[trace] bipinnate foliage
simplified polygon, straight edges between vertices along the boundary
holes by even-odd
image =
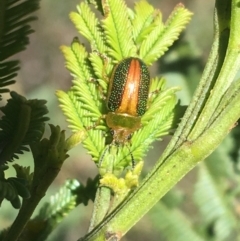
[[[0,126],[2,130],[0,133],[0,139],[4,148],[0,155],[0,164],[4,164],[8,161],[13,161],[14,158],[18,159],[17,153],[21,154],[28,149],[25,145],[29,145],[33,142],[38,142],[41,138],[43,134],[44,128],[44,122],[50,119],[44,116],[48,113],[46,106],[46,101],[42,100],[27,100],[23,97],[14,92],[11,92],[12,99],[9,99],[7,105],[1,108],[1,110],[4,115],[0,121]]]
[[[71,13],[70,17],[80,34],[86,38],[92,48],[89,52],[76,37],[70,47],[62,46],[61,48],[66,60],[66,65],[73,78],[71,89],[67,92],[57,91],[60,105],[66,117],[73,135],[66,139],[65,134],[58,126],[50,125],[51,133],[50,138],[42,138],[47,118],[46,100],[28,100],[15,92],[11,92],[11,97],[6,105],[0,108],[4,115],[0,121],[0,142],[1,146],[0,159],[0,201],[6,199],[10,201],[14,207],[20,209],[18,216],[10,228],[3,231],[0,236],[0,240],[45,240],[52,231],[65,216],[79,204],[87,205],[89,200],[94,200],[97,188],[103,195],[106,187],[110,196],[109,187],[117,194],[118,201],[113,200],[109,211],[113,210],[127,195],[133,186],[136,188],[141,170],[136,168],[142,164],[142,159],[150,147],[153,141],[158,140],[174,131],[183,112],[175,94],[179,87],[166,88],[166,79],[159,77],[152,78],[147,110],[141,120],[142,127],[131,136],[131,144],[109,148],[112,141],[112,134],[105,122],[104,116],[108,111],[105,103],[105,99],[113,67],[121,61],[129,57],[138,57],[150,66],[165,53],[177,38],[191,18],[191,13],[181,4],[177,5],[164,24],[161,11],[153,8],[150,4],[143,0],[136,3],[133,10],[128,8],[123,0],[93,1],[81,2],[77,7],[78,12]],[[195,224],[189,222],[189,217],[175,207],[184,199],[178,200],[175,192],[170,192],[162,201],[157,204],[157,209],[161,216],[152,215],[153,223],[157,223],[162,236],[170,240],[224,240],[235,238],[233,234],[237,233],[236,217],[229,212],[229,203],[234,201],[238,192],[237,188],[226,188],[221,175],[232,177],[231,181],[237,182],[239,178],[226,161],[229,149],[225,149],[225,156],[218,157],[224,159],[222,168],[217,168],[210,163],[199,165],[199,171],[194,189],[194,201],[201,218],[205,220],[200,229]],[[38,0],[23,1],[19,3],[5,0],[0,2],[0,51],[1,55],[0,84],[0,94],[9,91],[4,87],[14,83],[13,79],[18,69],[18,61],[6,61],[7,58],[24,49],[28,41],[28,35],[33,30],[26,24],[36,18],[26,16],[38,8]],[[75,180],[69,180],[48,202],[44,204],[35,218],[30,219],[33,212],[40,201],[44,196],[49,186],[59,172],[64,161],[68,156],[67,152],[81,141],[99,168],[100,174],[108,172],[102,179],[98,175],[94,180],[88,179],[86,187]],[[35,171],[31,172],[29,167],[23,167],[19,164],[14,164],[16,177],[5,178],[5,171],[10,163],[17,160],[24,151],[28,151],[28,145],[33,155]],[[231,88],[223,98],[216,112],[212,115],[210,123],[214,122],[228,103],[228,98],[236,95],[236,88]],[[138,164],[132,170],[126,173],[125,179],[120,179],[125,168],[131,166],[132,155]],[[95,14],[90,7],[90,2],[94,3],[101,16]],[[222,198],[230,189],[233,194],[227,200]],[[89,235],[85,236],[84,240],[96,240]],[[110,215],[104,222],[112,221]],[[99,223],[92,221],[93,228]],[[122,189],[120,184],[124,184]]]
[[[90,8],[89,4],[85,2],[80,3],[77,7],[78,12],[71,12],[70,17],[78,30],[90,43],[92,52],[88,53],[85,47],[75,38],[70,47],[64,46],[60,47],[66,59],[66,66],[73,77],[72,87],[68,92],[58,91],[57,95],[59,99],[61,107],[69,123],[69,127],[73,132],[80,131],[84,131],[87,137],[82,143],[87,150],[97,164],[105,149],[105,144],[111,143],[111,133],[105,122],[103,117],[107,112],[106,105],[102,95],[106,96],[108,85],[113,67],[120,61],[128,57],[139,57],[149,66],[161,56],[162,56],[177,38],[190,19],[191,13],[187,10],[181,4],[176,7],[167,21],[163,23],[160,10],[155,10],[150,4],[145,1],[141,1],[135,5],[134,11],[130,9],[126,6],[124,1],[116,1],[112,0],[103,2],[101,7],[97,5],[99,11],[103,14],[102,18],[98,18]],[[148,110],[142,118],[142,128],[132,135],[130,147],[126,146],[120,146],[114,165],[115,174],[127,167],[131,161],[131,157],[129,150],[137,161],[141,160],[154,140],[159,139],[163,136],[169,134],[176,126],[176,108],[177,101],[175,93],[180,87],[166,88],[164,78],[154,77],[151,81],[150,93],[148,105]]]
[[[1,202],[5,198],[10,201],[15,208],[20,208],[20,202],[19,195],[23,198],[29,198],[29,192],[27,188],[28,184],[24,177],[11,177],[5,179],[4,171],[8,168],[8,161],[13,161],[19,158],[19,154],[29,150],[28,146],[35,142],[39,142],[42,137],[45,127],[45,123],[49,118],[45,116],[48,112],[45,100],[28,100],[15,92],[11,92],[6,105],[1,107],[0,108],[3,115],[0,121],[0,141],[1,145],[0,162],[0,198]],[[16,1],[3,0],[0,4],[0,93],[8,92],[10,90],[5,88],[14,83],[13,78],[16,76],[19,69],[19,61],[15,60],[8,60],[8,58],[25,49],[29,41],[28,35],[34,31],[32,29],[28,23],[36,19],[36,17],[29,15],[39,8],[39,0],[14,2]]]
[[[75,179],[67,180],[63,186],[62,186],[58,192],[50,197],[50,201],[44,204],[39,211],[38,215],[33,218],[27,225],[28,225],[29,234],[26,235],[32,235],[32,238],[37,241],[45,240],[48,236],[65,217],[75,208],[80,204],[87,205],[89,200],[94,200],[96,190],[98,182],[98,176],[94,179],[88,179],[85,186],[80,183]]]
[[[66,140],[64,132],[57,126],[50,125],[51,135],[49,139],[42,137],[45,130],[45,124],[49,119],[47,116],[48,110],[46,106],[46,100],[33,99],[29,100],[15,92],[12,91],[6,105],[0,107],[2,115],[0,122],[0,204],[5,199],[11,202],[13,207],[20,210],[15,220],[10,228],[1,233],[1,240],[15,240],[18,238],[39,202],[44,196],[48,188],[60,170],[64,160],[68,157],[67,151],[75,146],[75,142],[82,138],[81,135],[71,137]],[[36,17],[30,15],[39,8],[39,0],[26,0],[18,1],[4,0],[0,2],[0,93],[10,92],[6,87],[16,82],[12,79],[16,76],[19,69],[19,61],[15,60],[7,60],[13,55],[25,49],[29,41],[28,35],[34,31],[28,23],[36,19]],[[16,172],[16,176],[6,178],[5,172],[8,168],[11,162],[16,162],[24,152],[31,151],[33,155],[34,171],[30,173],[30,168],[21,166],[21,160],[18,160],[18,164],[13,165]]]
[[[156,205],[153,211],[149,212],[148,221],[152,223],[158,237],[168,240],[177,240],[181,241],[188,240],[208,241],[213,240],[218,240],[222,241],[229,240],[237,240],[239,236],[238,223],[238,213],[236,207],[238,201],[239,191],[238,184],[240,180],[238,168],[234,168],[233,161],[231,157],[231,153],[237,150],[233,141],[233,136],[229,135],[215,152],[207,158],[205,162],[200,163],[193,173],[186,178],[184,183],[189,182],[193,182],[186,187],[182,184],[167,193]],[[239,132],[239,126],[232,133]],[[189,194],[189,188],[191,191]]]
[[[15,60],[8,61],[7,59],[15,54],[24,50],[29,42],[29,37],[27,36],[33,32],[33,30],[29,24],[30,21],[37,20],[35,16],[28,16],[39,8],[39,0],[32,0],[18,1],[2,0],[0,3],[0,93],[9,92],[9,89],[4,88],[16,82],[12,79],[17,76],[17,72],[19,69],[19,61]]]

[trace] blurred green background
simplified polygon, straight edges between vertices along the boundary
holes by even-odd
[[[66,1],[61,0],[55,1],[42,0],[40,9],[36,14],[39,20],[32,23],[35,33],[30,36],[30,44],[26,50],[15,57],[21,59],[21,69],[17,78],[17,82],[11,89],[29,98],[47,99],[48,103],[50,122],[67,130],[66,135],[68,136],[67,124],[59,107],[55,93],[57,89],[66,90],[71,86],[71,76],[64,66],[64,59],[59,47],[63,45],[70,45],[73,37],[77,36],[84,42],[86,41],[81,38],[68,17],[71,11],[76,11],[76,6],[80,1],[76,0]],[[208,56],[213,37],[213,17],[214,1],[194,0],[181,0],[183,4],[194,13],[192,20],[179,40],[162,59],[150,69],[152,76],[163,75],[167,80],[169,86],[174,85],[183,87],[179,94],[182,104],[187,105],[200,79],[201,74]],[[70,157],[65,163],[60,173],[52,185],[43,202],[48,200],[50,195],[56,192],[66,179],[75,178],[84,184],[89,177],[95,178],[97,170],[89,155],[80,145],[70,152]],[[174,240],[166,236],[162,225],[166,221],[164,212],[166,204],[159,203],[121,240],[157,241]],[[197,182],[196,177],[199,170],[193,169],[174,189],[173,195],[169,194],[164,201],[168,203],[178,203],[180,215],[184,214],[184,220],[193,226],[202,225],[197,222],[200,218],[195,204],[192,198],[194,186]],[[91,201],[87,207],[79,206],[62,222],[48,239],[53,241],[61,239],[61,241],[75,240],[87,232],[92,209]],[[161,142],[156,142],[153,148],[145,159],[144,175],[149,171],[160,155],[171,137],[167,137]],[[4,201],[1,208],[0,227],[5,228],[11,224],[17,213],[8,202]],[[164,20],[166,20],[170,13],[179,1],[175,0],[150,0],[151,4],[162,11]],[[33,159],[29,153],[21,157],[20,165],[31,165]],[[127,0],[128,7],[134,7],[134,1]],[[179,210],[170,215],[179,215]],[[232,240],[240,236],[235,234]],[[9,176],[14,171],[9,169]],[[231,140],[226,140],[228,146]],[[225,155],[224,150],[221,158]]]

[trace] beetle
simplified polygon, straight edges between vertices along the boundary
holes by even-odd
[[[115,66],[112,73],[109,84],[107,98],[107,106],[108,112],[106,116],[106,121],[107,125],[113,132],[113,142],[117,144],[122,144],[129,140],[132,134],[141,127],[141,116],[143,116],[146,111],[149,91],[150,81],[150,75],[149,70],[146,64],[140,59],[136,57],[131,57],[124,59]]]

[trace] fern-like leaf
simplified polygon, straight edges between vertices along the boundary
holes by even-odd
[[[5,61],[6,59],[19,52],[24,50],[29,42],[29,37],[27,36],[33,32],[28,23],[36,19],[36,17],[28,16],[39,8],[39,0],[26,0],[16,3],[16,1],[8,1],[4,0],[0,2],[0,64],[0,93],[8,92],[9,90],[2,87],[5,87],[16,82],[12,79],[17,75],[16,73],[19,69],[19,61]]]
[[[94,122],[100,121],[102,114],[102,104],[99,100],[96,85],[95,83],[91,83],[90,81],[94,76],[89,70],[86,64],[87,62],[85,49],[75,40],[72,44],[71,48],[66,47],[62,47],[63,52],[65,55],[67,61],[66,64],[69,69],[73,74],[75,78],[73,84],[72,90],[66,93],[60,91],[56,92],[60,102],[60,106],[64,112],[67,117],[68,122],[70,123],[69,127],[74,131],[79,131],[84,129],[87,134],[88,138],[82,144],[88,149],[94,160],[98,160],[100,154],[103,149],[104,145],[104,140],[102,131],[99,130],[95,131],[91,130],[87,131],[88,128],[95,124]]]
[[[158,24],[154,29],[142,43],[140,49],[140,56],[143,60],[144,58],[145,63],[150,64],[153,62],[165,53],[172,44],[178,37],[180,33],[186,25],[190,20],[192,13],[187,10],[180,4],[174,9],[174,10],[167,21],[165,25],[165,26],[161,24]]]
[[[237,220],[229,210],[228,205],[224,196],[223,188],[221,188],[209,171],[203,162],[199,167],[199,177],[195,189],[194,196],[196,203],[198,206],[203,219],[206,225],[204,229],[209,230],[210,227],[213,230],[216,240],[226,240],[230,238],[232,232],[236,232],[237,226]]]
[[[104,43],[103,32],[103,31],[99,22],[95,15],[86,3],[82,2],[77,8],[78,9],[78,13],[73,12],[69,15],[72,21],[75,25],[78,30],[88,41],[92,43],[92,48],[102,53],[104,53],[106,49],[106,47]]]
[[[50,201],[44,204],[40,210],[38,215],[27,223],[27,227],[22,235],[24,237],[30,237],[32,238],[27,240],[44,241],[48,236],[65,217],[78,205],[82,203],[86,206],[89,200],[94,200],[96,189],[97,188],[98,176],[94,179],[88,179],[86,186],[84,186],[76,180],[68,180],[55,195],[51,196]]]
[[[161,201],[156,205],[155,211],[154,213],[150,213],[150,217],[154,220],[158,230],[161,231],[161,235],[162,235],[166,238],[164,239],[171,241],[171,240],[178,241],[194,240],[195,241],[205,241],[204,237],[201,237],[201,235],[195,231],[193,225],[184,214],[180,211],[176,209],[173,209],[167,208],[165,204]]]
[[[101,2],[104,15],[101,28],[100,23],[85,2],[78,6],[78,13],[71,13],[71,18],[77,28],[90,42],[93,52],[88,55],[82,44],[80,44],[76,38],[70,47],[61,47],[66,59],[66,65],[73,76],[73,85],[68,93],[57,92],[62,110],[67,117],[70,127],[74,132],[78,131],[87,133],[87,138],[83,141],[83,145],[92,156],[94,161],[105,161],[104,155],[109,148],[105,149],[104,146],[111,142],[110,130],[106,126],[104,122],[104,116],[108,111],[102,96],[106,94],[114,64],[125,58],[136,56],[142,58],[143,55],[138,53],[141,46],[142,42],[146,42],[150,34],[161,35],[158,28],[159,24],[162,29],[170,29],[171,34],[163,36],[171,42],[179,33],[191,14],[181,5],[174,11],[175,15],[170,18],[174,24],[163,25],[160,11],[155,11],[151,5],[143,1],[136,5],[135,12],[129,10],[123,0],[109,0]],[[129,153],[133,153],[134,159],[140,160],[149,148],[150,143],[162,136],[170,133],[176,124],[175,107],[177,103],[175,93],[179,88],[165,89],[165,81],[156,78],[151,84],[150,91],[148,109],[144,116],[141,117],[142,128],[133,134],[130,145],[125,145],[119,146],[116,161],[114,161],[114,169],[120,170],[128,166],[131,159]],[[184,23],[175,26],[175,21],[184,18]],[[143,59],[148,65],[152,63],[153,59]],[[155,51],[157,45],[153,44],[149,51]],[[98,32],[102,29],[104,30],[103,35]],[[105,49],[101,48],[102,44],[105,44]],[[89,14],[89,20],[85,20]],[[154,58],[159,56],[159,52]],[[99,84],[93,83],[94,80]]]
[[[106,16],[103,20],[103,25],[105,33],[106,40],[109,46],[108,54],[116,60],[119,61],[129,56],[136,56],[136,48],[133,41],[132,36],[132,32],[131,23],[128,14],[128,10],[126,6],[124,1],[120,0],[116,1],[117,0],[109,0],[104,3],[103,8]]]
[[[0,203],[5,199],[11,202],[12,206],[17,209],[21,208],[21,204],[20,197],[24,198],[28,198],[30,197],[29,188],[29,183],[25,178],[21,177],[11,177],[6,179],[4,173],[4,171],[9,167],[2,165],[4,166],[0,166]]]
[[[137,44],[141,43],[147,36],[155,27],[155,24],[151,24],[155,21],[156,18],[155,15],[158,14],[156,10],[148,3],[144,0],[141,1],[136,3],[135,6],[135,12],[134,17],[132,21],[133,31],[133,37],[136,43]],[[161,14],[160,11],[159,14]]]
[[[10,99],[5,107],[1,107],[1,109],[4,114],[3,118],[0,121],[0,128],[2,129],[0,132],[0,142],[2,146],[2,150],[0,154],[0,164],[6,163],[7,161],[11,161],[15,158],[18,158],[17,154],[21,154],[29,149],[25,146],[31,144],[31,143],[39,141],[43,134],[45,122],[49,119],[45,116],[48,112],[48,111],[45,105],[47,101],[41,100],[27,100],[23,97],[14,92],[11,92],[12,99]]]
[[[77,180],[68,180],[55,195],[51,196],[50,201],[50,202],[44,204],[42,208],[40,209],[39,213],[34,219],[30,221],[29,227],[32,227],[31,223],[44,223],[41,230],[37,230],[40,232],[38,233],[33,232],[36,236],[32,239],[38,241],[42,240],[46,240],[47,237],[52,231],[56,226],[59,223],[63,220],[63,218],[69,214],[71,210],[73,210],[76,206],[76,194],[74,194],[74,192],[79,186],[80,185]],[[31,232],[31,230],[30,230],[26,232]]]

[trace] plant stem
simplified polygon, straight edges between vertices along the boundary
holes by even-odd
[[[107,213],[109,209],[110,200],[111,196],[111,191],[109,188],[105,187],[100,187],[97,189],[96,196],[94,202],[94,207],[92,216],[88,232],[93,231],[91,230],[95,227],[103,220]]]
[[[100,185],[97,190],[94,202],[93,214],[92,215],[89,228],[89,232],[99,224],[104,218],[107,214],[110,208],[111,196],[111,192],[110,188],[106,187],[101,187]],[[116,155],[116,151],[115,148],[112,148],[113,155],[111,154],[109,155],[105,152],[109,151],[110,147],[108,145],[100,158],[100,164],[103,172],[106,173],[112,173],[113,171],[114,156]]]
[[[240,94],[239,81],[236,85],[232,85],[233,80],[240,63],[239,39],[240,39],[238,27],[240,24],[240,10],[238,0],[227,0],[223,1],[217,0],[215,12],[215,36],[212,50],[209,61],[205,70],[200,84],[179,128],[170,144],[163,156],[158,162],[153,170],[143,181],[140,186],[101,223],[90,233],[81,240],[90,241],[111,239],[118,240],[145,214],[164,196],[176,183],[200,161],[204,159],[213,152],[226,136],[240,117]],[[228,101],[225,100],[226,105],[221,104],[221,100],[226,93],[230,93]],[[212,119],[211,118],[218,107],[222,109],[219,114]],[[226,31],[230,22],[231,15],[230,35]],[[232,73],[231,64],[234,69]],[[199,113],[204,110],[203,114]]]
[[[240,49],[239,43],[240,35],[239,29],[240,23],[240,9],[237,5],[236,1],[232,1],[232,5],[231,16],[230,14],[230,7],[228,11],[224,11],[225,15],[229,18],[231,17],[230,34],[226,56],[213,89],[211,91],[210,96],[200,115],[196,124],[188,139],[193,140],[198,137],[209,124],[212,120],[212,117],[216,111],[221,100],[221,99],[233,81],[236,74],[239,69],[240,63],[240,57],[239,53]],[[222,24],[223,31],[222,29],[223,35],[226,31],[229,36],[229,27],[227,24]],[[216,2],[221,6],[220,2]],[[230,1],[224,1],[228,3]]]
[[[215,9],[214,14],[214,39],[211,51],[200,82],[191,102],[179,126],[169,144],[163,154],[164,157],[166,157],[175,150],[186,140],[189,134],[197,121],[199,114],[203,108],[208,96],[209,96],[211,90],[214,85],[220,71],[226,54],[229,36],[229,32],[226,31],[226,28],[229,28],[230,16],[230,8],[228,8],[230,5],[229,0],[221,1],[217,0]],[[225,11],[225,9],[229,9],[229,11]]]
[[[159,199],[163,196],[188,172],[200,161],[205,159],[209,155],[210,155],[227,135],[238,119],[240,115],[240,92],[239,90],[229,105],[203,135],[202,135],[193,142],[186,142],[169,157],[163,161],[158,163],[154,169],[145,179],[136,191],[118,207],[97,227],[82,240],[88,241],[104,240],[105,235],[114,235],[120,238],[122,236],[155,204],[159,201]]]
[[[22,206],[15,220],[7,234],[7,235],[4,239],[4,241],[14,241],[18,240],[19,236],[20,236],[32,215],[36,207],[40,201],[42,197],[37,199],[36,200],[36,196],[31,196]]]

